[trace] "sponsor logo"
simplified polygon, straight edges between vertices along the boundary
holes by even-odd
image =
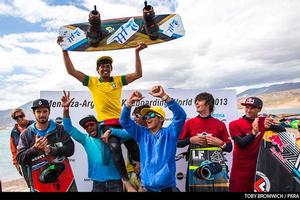
[[[169,35],[173,35],[174,31],[175,31],[175,27],[179,26],[179,23],[177,19],[176,21],[175,17],[169,24],[169,26],[167,30],[167,32],[169,32],[168,36]]]
[[[51,162],[56,163],[60,163],[64,161],[65,159],[65,157],[63,156],[59,156],[57,157]]]
[[[204,151],[194,150],[192,150],[192,159],[195,163],[196,160],[196,162],[202,160],[203,158]]]
[[[72,50],[86,42],[87,42],[86,35],[80,28],[76,28],[75,30],[71,32],[69,36],[65,39],[64,40],[60,45],[61,45],[62,49],[67,50]]]
[[[184,32],[182,25],[181,18],[177,15],[171,18],[161,25],[159,27],[160,30],[158,31],[168,36],[169,37],[173,37],[178,38],[182,36],[183,36]]]
[[[181,180],[185,177],[183,173],[181,172],[180,172],[176,174],[176,178],[179,180]]]
[[[112,89],[116,89],[117,87],[116,83],[112,82],[114,83],[111,83],[111,85]]]
[[[251,98],[247,98],[245,102],[247,104],[254,104],[255,100],[256,99]]]
[[[221,153],[222,152],[216,151],[210,156],[210,158],[211,162],[215,162],[220,163],[223,161],[223,157]]]
[[[178,161],[184,158],[186,158],[187,154],[187,152],[182,152],[184,153],[181,153],[175,156],[175,161]]]
[[[45,155],[43,154],[41,155],[40,155],[36,157],[33,158],[32,161],[33,162],[45,157]]]
[[[284,163],[288,161],[283,157],[281,153],[277,151],[274,147],[271,147],[270,150],[274,155]]]
[[[118,42],[119,44],[123,44],[128,40],[129,40],[131,36],[135,34],[139,29],[139,28],[138,24],[135,23],[134,18],[131,18],[128,22],[122,25],[112,36],[107,39],[107,44],[111,44],[114,41]]]
[[[47,161],[43,161],[41,162],[36,164],[32,166],[32,171],[34,171],[44,166],[48,163]]]
[[[115,31],[116,30],[112,27],[106,27],[106,31],[107,29],[108,33],[111,33]]]
[[[257,171],[256,172],[256,179],[254,191],[257,192],[269,192],[270,190],[270,186],[271,188],[270,182],[267,176],[261,172]]]
[[[277,151],[283,152],[284,148],[285,147],[286,147],[280,138],[277,134],[273,134],[273,135],[269,137],[270,140],[273,146],[275,146],[276,149],[279,149]]]

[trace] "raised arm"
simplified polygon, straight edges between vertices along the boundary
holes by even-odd
[[[139,142],[143,133],[143,132],[146,128],[143,127],[138,125],[130,118],[130,114],[131,108],[134,104],[135,102],[139,101],[144,98],[140,92],[135,90],[127,100],[125,105],[123,107],[120,117],[120,123],[123,128],[138,142]]]
[[[73,65],[69,55],[68,52],[69,51],[63,51],[63,55],[64,63],[68,73],[69,74],[71,75],[81,82],[83,82],[84,78],[86,75],[80,71],[76,70]]]
[[[142,65],[139,52],[144,49],[148,47],[147,46],[146,44],[141,42],[142,43],[139,43],[135,50],[135,72],[133,73],[126,74],[125,79],[126,77],[126,83],[128,84],[136,80],[137,79],[142,77]]]
[[[63,53],[63,57],[65,66],[68,73],[69,74],[71,75],[81,82],[83,82],[85,75],[85,74],[80,71],[76,70],[74,67],[69,55],[68,51],[64,50],[62,51]],[[62,38],[60,37],[57,38],[57,42],[59,45],[62,41]]]
[[[171,129],[172,136],[177,139],[178,139],[180,133],[184,125],[186,118],[186,114],[182,107],[173,99],[168,95],[165,92],[162,86],[158,85],[157,86],[153,86],[150,93],[152,96],[161,98],[164,102],[165,101],[168,107],[172,112],[173,114],[173,118],[172,122],[168,127],[168,129]]]
[[[75,140],[83,145],[85,144],[86,134],[84,134],[77,129],[78,128],[73,127],[71,119],[69,113],[69,108],[71,103],[74,99],[73,97],[71,100],[70,96],[70,92],[69,91],[67,92],[63,91],[64,95],[61,99],[63,108],[63,126],[65,131]]]

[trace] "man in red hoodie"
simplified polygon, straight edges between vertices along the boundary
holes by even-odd
[[[256,170],[256,166],[259,149],[264,134],[264,130],[271,130],[277,132],[286,131],[282,126],[273,125],[273,121],[271,117],[259,116],[258,114],[261,110],[263,106],[262,100],[256,97],[248,97],[241,105],[245,106],[245,115],[237,120],[230,122],[229,127],[229,131],[231,136],[234,141],[234,146],[233,155],[232,166],[229,185],[229,192],[254,192],[254,185]]]

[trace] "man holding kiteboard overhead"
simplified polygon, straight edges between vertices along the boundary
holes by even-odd
[[[139,52],[148,46],[144,43],[139,43],[135,49],[135,72],[124,75],[111,76],[113,59],[109,56],[102,56],[96,60],[96,69],[100,77],[95,77],[89,76],[80,71],[76,70],[70,58],[68,51],[63,50],[63,58],[67,72],[78,80],[85,86],[89,88],[95,107],[98,122],[103,124],[103,128],[104,132],[112,127],[117,128],[122,128],[119,123],[119,118],[121,111],[121,99],[122,87],[142,77],[142,65]],[[115,136],[110,136],[109,140],[110,148],[112,152],[114,161],[127,191],[136,191],[131,185],[129,181],[125,165],[124,158],[123,159],[119,138]],[[132,138],[124,143],[126,147],[133,156],[133,160],[139,162],[140,162],[138,145]],[[60,44],[61,40],[59,36],[56,43]]]

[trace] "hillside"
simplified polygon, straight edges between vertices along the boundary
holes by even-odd
[[[266,87],[257,88],[253,88],[246,90],[243,92],[237,95],[237,96],[241,98],[243,97],[252,96],[256,96],[264,94],[268,94],[276,92],[287,91],[296,89],[300,89],[300,82],[295,82],[297,83],[292,83],[276,84]]]
[[[4,129],[9,128],[13,126],[15,122],[14,121],[10,116],[12,111],[12,109],[10,109],[6,110],[0,111],[0,129]],[[33,116],[31,108],[32,104],[32,101],[29,102],[21,106],[20,108],[24,110],[25,113],[27,118],[29,119],[33,119]]]
[[[291,90],[285,91],[266,93],[268,94],[262,94],[256,96],[260,98],[263,100],[264,104],[264,109],[285,109],[300,108],[300,89],[295,89]],[[238,108],[242,110],[242,106],[239,104],[244,101],[246,97],[241,97],[243,98],[238,98]]]

